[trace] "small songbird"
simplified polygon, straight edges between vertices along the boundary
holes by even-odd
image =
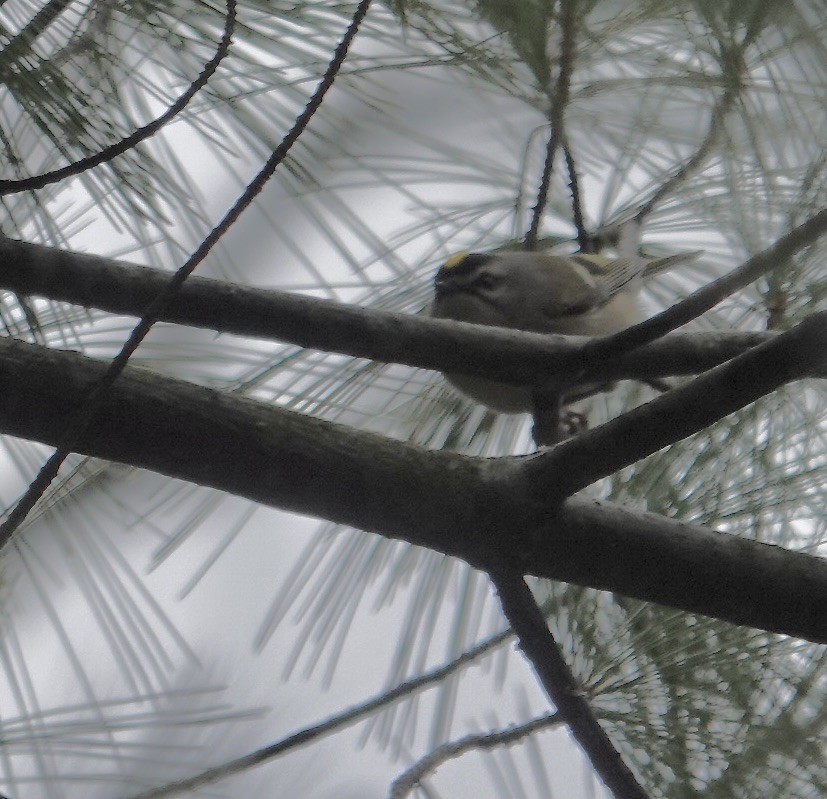
[[[639,295],[643,275],[659,272],[674,265],[697,257],[697,251],[648,261],[641,257],[624,257],[619,258],[581,254],[563,256],[524,251],[503,251],[486,254],[461,253],[447,260],[436,274],[431,316],[542,333],[594,336],[616,332],[642,320],[643,313]],[[466,395],[495,410],[506,413],[533,412],[534,387],[509,385],[474,376],[451,373],[445,375],[449,382]],[[588,386],[572,386],[566,400],[587,392]]]

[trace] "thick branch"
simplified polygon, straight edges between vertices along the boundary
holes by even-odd
[[[445,371],[459,371],[520,383],[533,382],[537,375],[565,377],[582,369],[582,343],[589,339],[544,335],[385,312],[285,292],[256,289],[210,279],[190,277],[159,317],[163,321],[182,324],[250,337],[280,340],[303,347]],[[41,296],[120,314],[138,316],[173,278],[166,272],[113,260],[0,238],[0,287],[25,295]],[[704,371],[770,338],[773,334],[737,332],[672,336],[602,364],[591,374],[600,381],[624,378],[645,379]]]
[[[575,497],[565,503],[556,516],[549,514],[530,536],[505,536],[505,545],[517,549],[518,571],[606,590],[747,626],[781,632],[827,644],[827,560],[806,555],[650,513],[631,510],[617,504]]]
[[[517,572],[589,585],[735,622],[827,643],[827,561],[603,503],[572,499],[559,509],[551,485],[546,499],[526,467],[533,459],[480,460],[445,452],[435,452],[161,376],[129,366],[108,392],[92,425],[78,441],[77,452],[129,463],[282,508],[339,522],[456,556],[483,570],[512,568]],[[61,437],[74,408],[107,365],[73,353],[55,351],[0,338],[0,431],[54,445]]]

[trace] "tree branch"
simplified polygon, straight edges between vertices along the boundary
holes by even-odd
[[[55,170],[45,173],[20,179],[0,180],[0,196],[41,188],[45,186],[79,174],[121,155],[158,132],[185,108],[193,98],[207,83],[229,51],[236,20],[236,0],[226,0],[226,9],[224,29],[221,40],[212,59],[205,64],[201,72],[163,114],[122,139],[97,153]]]
[[[543,213],[546,206],[556,152],[564,138],[564,118],[570,92],[570,85],[576,53],[575,48],[576,4],[575,0],[560,0],[560,52],[558,72],[554,92],[546,90],[551,106],[548,118],[550,130],[543,170],[530,225],[525,237],[525,250],[536,250],[538,234]]]
[[[827,209],[824,209],[779,239],[776,243],[752,257],[726,275],[702,287],[680,302],[653,317],[613,335],[592,339],[584,349],[584,360],[589,363],[606,358],[612,358],[621,353],[654,340],[693,320],[712,308],[724,299],[750,284],[769,271],[782,265],[797,252],[815,241],[827,231]]]
[[[573,499],[559,506],[553,484],[543,483],[537,457],[478,459],[445,452],[437,452],[165,377],[137,367],[128,367],[104,398],[93,425],[77,440],[77,452],[132,464],[271,505],[349,525],[456,556],[485,571],[496,568],[587,585],[734,622],[827,643],[827,561],[605,503]],[[106,364],[69,352],[62,352],[0,338],[0,431],[53,445],[60,440],[72,410],[106,368]]]
[[[393,781],[389,795],[390,799],[404,799],[413,791],[422,780],[444,763],[473,750],[487,750],[502,746],[509,746],[519,742],[538,731],[560,724],[561,720],[558,714],[548,714],[519,725],[515,725],[507,729],[468,736],[443,744],[427,754]]]
[[[738,47],[732,47],[721,44],[721,59],[724,63],[723,77],[725,81],[724,90],[712,109],[706,135],[693,155],[682,164],[653,194],[648,201],[639,208],[636,214],[636,219],[641,222],[653,211],[657,204],[676,190],[702,166],[712,153],[723,129],[726,117],[743,88],[743,75],[745,70],[744,51],[751,42],[750,36],[745,36],[744,42]],[[726,67],[731,67],[732,71],[728,73]]]
[[[273,760],[291,750],[353,725],[372,713],[434,685],[488,652],[513,634],[510,630],[505,630],[478,644],[448,663],[416,678],[404,682],[389,691],[350,708],[312,727],[308,727],[272,744],[213,768],[207,769],[194,776],[143,792],[130,799],[157,799],[172,796],[214,783]]]
[[[491,576],[499,596],[504,615],[518,637],[520,646],[561,718],[571,730],[573,736],[583,749],[596,772],[617,799],[650,799],[639,784],[592,713],[581,688],[565,661],[561,651],[550,630],[547,623],[523,577],[507,571],[491,571]]]
[[[803,377],[824,372],[827,367],[827,310],[808,317],[794,328],[701,375],[689,383],[562,443],[526,461],[525,467],[544,499],[554,494],[560,500],[662,448],[694,434],[785,384]]]
[[[582,348],[589,339],[538,334],[375,310],[285,292],[256,289],[211,279],[190,277],[159,316],[159,320],[239,335],[284,341],[302,347],[444,371],[461,371],[518,383],[534,382],[538,375],[567,377],[583,368]],[[169,273],[120,261],[0,238],[0,286],[22,295],[35,295],[137,317],[173,278]],[[675,335],[596,366],[589,374],[601,380],[644,379],[702,372],[772,337],[762,332],[705,333]]]
[[[5,544],[46,490],[57,474],[62,463],[74,448],[75,443],[92,423],[107,391],[120,374],[163,311],[187,279],[259,194],[305,129],[321,105],[343,63],[352,42],[367,12],[371,0],[360,0],[349,26],[335,49],[325,72],[302,112],[260,169],[218,223],[207,235],[158,295],[152,298],[124,344],[96,383],[89,387],[87,395],[75,405],[73,415],[67,419],[65,428],[56,448],[0,527],[0,548]]]

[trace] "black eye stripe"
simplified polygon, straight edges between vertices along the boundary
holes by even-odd
[[[474,285],[485,290],[494,288],[499,285],[500,281],[499,276],[487,272],[483,272],[478,275],[476,280],[474,281]]]

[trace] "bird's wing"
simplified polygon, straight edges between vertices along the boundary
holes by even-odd
[[[571,259],[586,269],[594,280],[595,292],[594,305],[598,306],[604,304],[613,298],[619,292],[633,287],[635,281],[639,279],[643,273],[645,262],[641,259],[613,258],[597,255],[583,254],[571,255]]]
[[[644,278],[649,278],[662,272],[667,271],[677,265],[696,260],[699,256],[703,254],[704,250],[697,250],[684,253],[680,253],[658,258],[647,259],[644,271]]]
[[[625,264],[616,265],[613,259],[596,256],[561,256],[532,254],[530,258],[526,256],[512,256],[512,265],[520,279],[519,299],[521,319],[527,329],[563,332],[562,327],[569,328],[569,321],[598,309],[610,302],[635,276]]]

